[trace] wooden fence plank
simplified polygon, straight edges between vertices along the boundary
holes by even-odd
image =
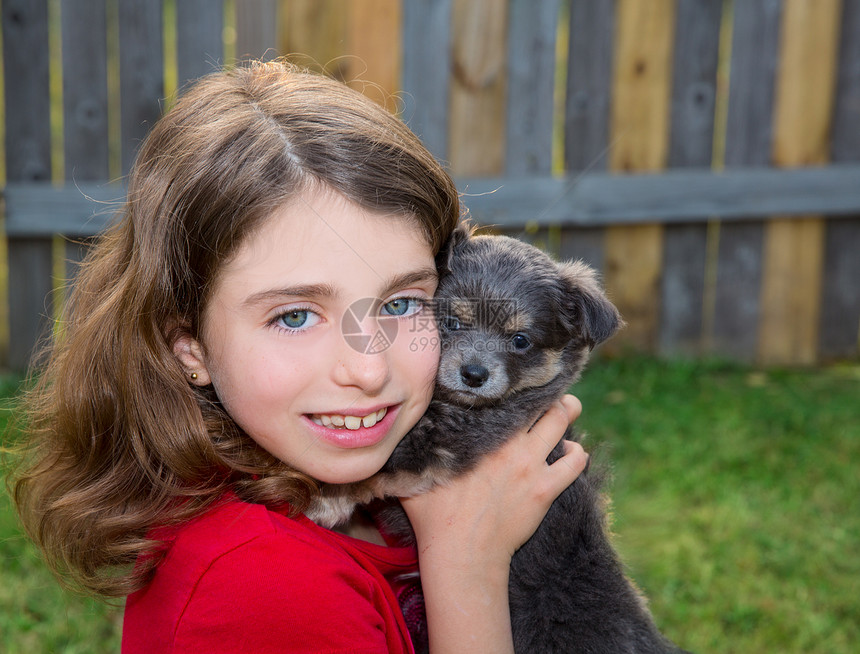
[[[726,130],[725,166],[765,166],[771,164],[772,142],[772,121],[774,97],[774,83],[779,53],[780,18],[782,11],[782,0],[747,0],[733,3],[733,11],[729,101]]]
[[[782,0],[747,0],[733,3],[733,11],[729,92],[724,159],[727,172],[740,166],[765,166],[770,164],[771,154],[774,79],[778,60],[778,49]],[[720,224],[712,333],[706,335],[715,354],[748,361],[755,359],[757,347],[757,327],[760,311],[761,265],[764,223],[757,220],[741,224]]]
[[[49,74],[48,19],[47,0],[4,0],[2,8],[3,60],[5,85],[4,100],[5,104],[6,138],[5,150],[7,179],[11,181],[49,181],[51,177],[51,166]]]
[[[615,2],[594,2],[590,0],[570,0],[569,9],[567,75],[565,93],[564,139],[564,167],[572,176],[570,181],[571,191],[579,182],[578,175],[590,171],[605,171],[608,166],[609,136],[615,21]],[[560,248],[562,257],[566,259],[581,259],[602,272],[605,268],[605,229],[599,228],[562,229]],[[543,211],[553,211],[549,206]]]
[[[48,7],[47,1],[17,0],[3,0],[2,9],[5,121],[5,166],[7,182],[49,182],[51,178],[51,148],[49,74]],[[8,242],[9,294],[9,337],[8,366],[15,370],[23,370],[28,364],[31,351],[40,337],[47,333],[51,311],[50,304],[52,247],[50,239],[31,239],[10,237]]]
[[[781,64],[778,78],[773,147],[774,163],[779,166],[823,165],[829,157],[829,142],[835,83],[839,21],[841,13],[840,0],[785,0],[782,29]],[[771,220],[766,224],[762,288],[762,307],[759,329],[758,360],[764,364],[813,364],[817,358],[818,332],[823,267],[824,223],[819,216],[804,220]]]
[[[453,0],[453,17],[451,108],[448,148],[451,165],[455,173],[466,175],[491,175],[501,173],[504,169],[505,136],[506,58],[507,0]]]
[[[400,68],[402,41],[401,34],[402,12],[399,0],[296,0],[282,5],[281,18],[281,51],[297,63],[322,71],[357,88],[376,101],[392,110],[397,109],[392,95],[399,91],[401,80]]]
[[[451,65],[451,24],[452,0],[403,0],[403,34],[409,41],[408,47],[403,48],[402,77],[402,116],[434,156],[443,161],[448,159],[447,147],[450,93],[449,80]]]
[[[765,228],[761,313],[759,325],[759,345],[758,362],[764,365],[811,364],[815,362],[817,354],[820,294],[822,277],[824,237],[823,223],[818,217],[793,221],[777,218],[768,222]]]
[[[860,353],[860,291],[858,285],[860,274],[860,218],[829,222],[825,231],[824,282],[822,293],[822,308],[819,326],[819,360],[856,359]]]
[[[674,21],[675,15],[675,4],[673,0],[655,0],[647,4],[636,0],[619,0],[617,4],[616,25],[616,52],[611,113],[611,134],[610,169],[617,171],[657,171],[665,168],[667,161],[669,129]]]
[[[658,332],[658,350],[660,354],[693,356],[701,354],[704,346],[703,333],[704,300],[708,229],[707,225],[697,224],[664,225],[660,286],[660,310]]]
[[[570,0],[568,67],[566,86],[564,148],[565,169],[569,171],[603,170],[607,169],[609,142],[609,125],[611,101],[614,31],[615,21],[614,2],[594,2],[590,0]]]
[[[164,83],[163,22],[162,2],[120,2],[118,7],[119,35],[119,54],[121,113],[120,123],[121,137],[121,169],[123,176],[128,173],[139,145],[161,113],[160,102],[165,93]]]
[[[717,76],[722,15],[722,2],[709,0],[678,0],[676,22],[672,82],[671,113],[668,163],[670,167],[712,167]]]
[[[836,76],[837,51],[840,33],[841,0],[784,0],[784,5],[779,73],[777,81],[774,121],[773,164],[785,167],[821,165],[830,160],[830,134]]]
[[[323,70],[337,79],[344,80],[349,76],[349,60],[343,56],[347,53],[346,45],[348,37],[348,6],[346,0],[293,0],[281,5],[281,52],[298,63],[309,66],[317,70]]]
[[[757,318],[760,308],[758,290],[760,286],[764,232],[762,222],[753,220],[721,225],[718,246],[718,278],[714,293],[715,314],[712,347],[715,354],[742,361],[750,361],[754,358],[757,339]]]
[[[593,267],[602,274],[605,269],[605,229],[599,228],[580,228],[574,228],[561,229],[560,246],[560,258],[567,260],[581,260]]]
[[[610,169],[618,171],[655,171],[665,167],[667,155],[672,42],[676,4],[670,0],[643,3],[632,0],[620,0],[617,5],[616,24],[616,52],[611,131]],[[663,229],[658,223],[633,227],[609,227],[606,237],[606,287],[628,324],[617,344],[653,352],[657,344],[660,309],[659,289],[662,259]]]
[[[853,220],[828,221],[825,238],[825,264],[821,317],[819,325],[819,353],[823,359],[856,358],[860,352],[860,291],[857,284],[860,276],[860,217]],[[840,42],[839,69],[835,102],[831,153],[833,162],[860,162],[860,48],[860,0],[843,0],[842,31]]]
[[[506,134],[507,151],[506,158],[506,170],[509,175],[551,172],[552,167],[553,125],[555,86],[556,40],[560,5],[559,0],[546,0],[536,4],[528,0],[512,0],[509,6],[509,22],[512,27],[508,34],[508,76]]]
[[[224,19],[224,9],[222,0],[176,0],[177,80],[180,89],[190,81],[214,71],[223,63],[224,51],[223,39]]]
[[[64,168],[66,180],[92,180],[107,179],[109,174],[108,159],[107,38],[106,6],[104,0],[73,0],[62,4],[61,15],[62,32]]]
[[[834,109],[833,128],[831,143],[831,159],[835,162],[851,162],[860,161],[860,90],[860,0],[842,0],[843,8],[841,28],[837,85]]]
[[[278,0],[235,0],[236,40],[236,58],[240,60],[251,59],[270,60],[278,56]]]
[[[53,311],[52,282],[53,251],[51,241],[43,238],[34,239],[18,238],[10,239],[8,251],[10,323],[9,367],[13,370],[25,370],[29,364],[32,353],[39,342],[49,334]]]
[[[712,165],[715,116],[715,106],[722,12],[722,3],[696,0],[680,0],[677,7],[675,38],[668,165],[672,167],[699,167],[709,169]],[[708,230],[706,225],[668,226],[664,228],[661,288],[660,351],[666,354],[701,354],[703,346],[703,327]]]
[[[400,90],[400,68],[402,41],[401,34],[401,4],[399,0],[354,0],[350,3],[349,22],[349,41],[350,55],[354,58],[350,84],[378,103],[392,111],[397,109],[392,97]]]
[[[110,176],[108,73],[108,37],[107,8],[104,0],[72,0],[61,4],[61,25],[63,100],[64,172],[66,181],[76,185],[84,181],[105,180]],[[55,280],[55,285],[62,288],[73,281],[77,271],[77,265],[72,261],[80,261],[78,251],[66,250],[66,242],[59,241],[67,263],[64,278]],[[55,300],[61,304],[64,298],[59,293]]]

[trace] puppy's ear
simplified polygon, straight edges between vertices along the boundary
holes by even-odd
[[[568,288],[569,296],[572,301],[568,303],[568,310],[564,316],[570,330],[574,333],[579,327],[590,344],[592,348],[610,337],[624,324],[617,309],[609,300],[600,285],[595,271],[582,261],[559,263],[559,271]]]
[[[440,274],[447,273],[451,271],[450,263],[455,251],[459,246],[470,238],[476,229],[466,222],[461,222],[454,230],[448,240],[436,256],[436,267]]]

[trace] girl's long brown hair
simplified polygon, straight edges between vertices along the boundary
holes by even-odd
[[[230,489],[247,501],[289,505],[300,512],[317,486],[313,480],[266,453],[240,430],[221,407],[213,391],[190,385],[171,348],[175,339],[183,330],[197,337],[207,298],[219,269],[249,233],[275,209],[311,184],[323,184],[370,210],[408,217],[437,252],[457,223],[460,211],[456,189],[448,175],[399,119],[341,83],[276,62],[252,64],[208,76],[188,89],[145,139],[129,179],[127,199],[114,226],[102,236],[82,266],[65,310],[59,336],[45,353],[34,387],[22,400],[28,451],[10,484],[26,533],[41,547],[51,568],[72,585],[112,597],[140,589],[149,579],[162,549],[153,528],[178,524],[200,513]]]

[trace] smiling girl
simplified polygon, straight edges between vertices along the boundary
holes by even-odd
[[[62,332],[50,349],[35,388],[25,400],[31,454],[18,472],[13,492],[24,525],[56,572],[76,586],[107,596],[127,596],[123,652],[409,652],[429,634],[430,651],[511,651],[507,590],[510,556],[529,538],[553,500],[584,468],[586,457],[577,444],[550,467],[545,458],[580,410],[574,397],[559,402],[534,426],[452,485],[401,501],[416,532],[417,549],[391,546],[363,509],[341,533],[321,528],[301,513],[321,486],[362,480],[377,472],[430,403],[439,352],[431,347],[415,347],[409,324],[434,325],[427,305],[437,286],[434,259],[460,218],[458,195],[450,178],[401,121],[343,84],[278,63],[254,64],[209,76],[188,89],[145,139],[129,180],[128,199],[115,225],[103,235],[83,265],[66,310]],[[343,335],[342,320],[361,305],[361,332],[397,334],[381,348],[363,348]],[[415,580],[419,565],[427,618]]]

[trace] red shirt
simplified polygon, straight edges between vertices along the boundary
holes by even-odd
[[[414,548],[387,547],[362,541],[320,527],[305,517],[290,518],[280,512],[233,498],[177,529],[168,553],[147,587],[127,597],[122,642],[122,654],[269,652],[349,653],[414,652],[397,596],[412,595],[409,583],[417,578],[417,554]]]

